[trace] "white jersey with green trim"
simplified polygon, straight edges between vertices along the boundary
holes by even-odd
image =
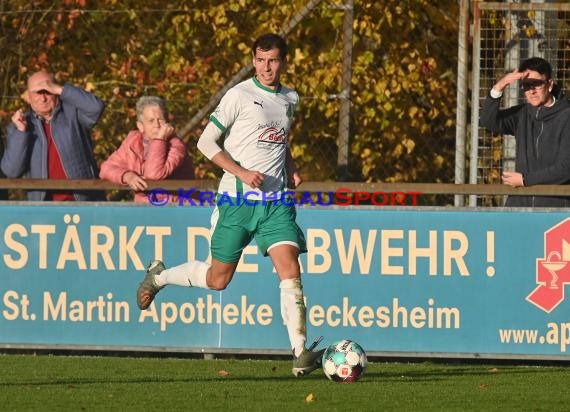
[[[262,192],[274,192],[278,195],[285,189],[287,180],[285,167],[288,136],[292,123],[293,115],[299,100],[297,92],[280,85],[276,90],[271,90],[263,85],[254,77],[235,85],[225,94],[217,107],[211,115],[210,120],[225,134],[224,143],[224,151],[235,161],[246,169],[263,173],[265,177],[263,184],[259,189],[254,189],[242,182],[233,175],[225,171],[217,192],[236,197],[238,192],[247,193],[247,199],[263,199]]]

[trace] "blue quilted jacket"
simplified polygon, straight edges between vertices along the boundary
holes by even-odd
[[[103,101],[86,91],[65,83],[57,106],[51,120],[52,136],[60,156],[66,176],[70,179],[98,179],[97,165],[93,153],[91,134],[92,129],[103,113],[104,105]],[[42,119],[30,110],[25,114],[28,126],[26,133],[19,131],[12,122],[7,129],[7,144],[2,158],[1,165],[2,172],[9,178],[16,178],[26,176],[36,179],[48,178],[48,169],[47,158],[48,154],[47,141],[42,124]],[[88,191],[74,191],[75,200],[101,200],[101,193]],[[44,200],[46,191],[33,190],[28,192],[28,199],[36,201]]]

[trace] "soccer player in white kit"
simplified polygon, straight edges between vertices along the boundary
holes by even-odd
[[[280,76],[286,66],[287,46],[284,38],[275,34],[265,34],[255,40],[252,50],[255,75],[230,89],[224,96],[210,117],[210,121],[198,141],[198,149],[224,171],[218,190],[216,207],[212,215],[211,264],[200,261],[192,261],[167,269],[161,261],[156,260],[150,263],[145,277],[137,291],[137,304],[141,310],[147,309],[158,292],[168,284],[219,290],[225,289],[231,281],[243,250],[254,238],[262,253],[270,257],[279,278],[281,314],[287,329],[293,353],[293,375],[298,376],[306,375],[319,367],[323,350],[312,350],[318,342],[306,349],[306,313],[298,259],[299,253],[306,252],[305,237],[297,224],[295,207],[281,200],[287,188],[296,188],[302,181],[295,168],[288,144],[288,135],[299,98],[297,92],[280,84]],[[218,145],[218,140],[225,135],[223,148]]]

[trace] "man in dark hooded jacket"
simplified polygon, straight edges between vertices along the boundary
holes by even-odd
[[[544,59],[535,57],[523,61],[519,68],[509,73],[496,82],[485,101],[481,112],[480,125],[494,133],[514,135],[516,143],[515,172],[503,172],[502,179],[503,183],[515,187],[538,185],[561,185],[570,184],[570,103],[566,98],[556,98],[556,86],[553,81],[551,65]],[[570,198],[562,196],[523,196],[517,195],[507,197],[506,206],[515,207],[570,207]],[[527,103],[500,110],[500,103],[504,88],[519,81]]]

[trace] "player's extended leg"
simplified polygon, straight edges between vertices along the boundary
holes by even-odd
[[[152,303],[156,294],[165,286],[170,284],[191,287],[219,290],[225,289],[232,279],[244,247],[250,242],[252,235],[251,231],[242,225],[251,221],[254,228],[255,222],[251,215],[253,211],[247,205],[235,206],[224,204],[215,208],[211,218],[212,232],[210,249],[212,257],[212,264],[201,261],[192,261],[167,269],[161,261],[153,261],[148,267],[146,276],[137,291],[137,304],[142,311]]]
[[[200,261],[192,261],[167,269],[165,267],[162,261],[158,260],[151,262],[147,269],[146,276],[139,286],[137,292],[137,303],[140,309],[143,310],[149,307],[158,292],[167,285],[176,285],[188,287],[195,287],[207,289],[220,290],[225,289],[230,282],[237,267],[237,263],[226,263],[213,259],[211,264]]]
[[[298,258],[299,253],[297,247],[289,244],[280,244],[269,249],[268,253],[277,272],[280,279],[280,288],[281,310],[282,317],[287,329],[293,352],[294,359],[293,372],[294,376],[303,376],[320,367],[320,361],[324,350],[316,351],[310,351],[305,348],[306,338],[306,310],[300,275],[300,269]]]

